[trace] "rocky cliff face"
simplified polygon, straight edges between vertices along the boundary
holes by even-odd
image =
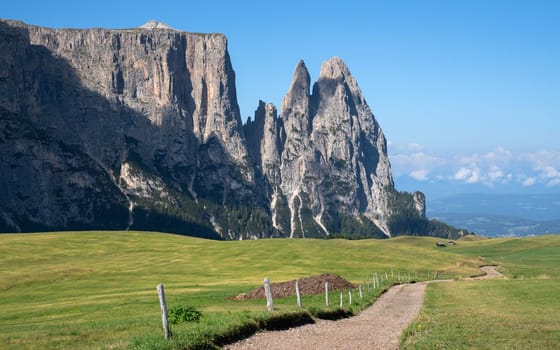
[[[121,30],[92,29],[88,30],[57,30],[26,25],[19,22],[4,21],[0,23],[2,72],[1,98],[2,119],[24,124],[74,148],[96,165],[96,169],[85,171],[94,178],[105,178],[119,198],[117,203],[131,213],[128,218],[119,220],[119,229],[134,224],[134,208],[140,205],[150,207],[157,206],[164,212],[170,208],[206,200],[217,207],[251,199],[254,192],[254,175],[245,144],[236,96],[234,74],[228,55],[226,38],[219,34],[191,34],[162,28]],[[13,230],[23,229],[16,223],[25,220],[63,229],[66,213],[54,210],[52,206],[39,206],[37,215],[31,215],[17,199],[35,178],[27,177],[18,181],[2,181],[9,201],[2,204],[2,212],[7,222],[15,223]],[[14,174],[10,164],[15,159],[4,152],[7,161],[2,163],[4,179]],[[210,222],[214,210],[194,214],[197,222],[204,225]],[[86,225],[98,225],[101,218],[92,214],[76,219]],[[36,154],[32,167],[43,168],[50,158],[45,154]],[[72,170],[62,166],[59,185],[66,188]],[[41,203],[46,193],[36,192],[26,194],[26,202]],[[52,212],[63,222],[54,224],[44,220],[42,211]],[[70,201],[89,205],[91,198],[85,194]],[[36,177],[51,184],[52,177],[38,169]],[[107,203],[115,203],[109,197]],[[151,218],[139,219],[138,223]]]
[[[149,23],[141,28],[122,30],[91,29],[85,30],[58,30],[38,27],[12,21],[0,21],[0,195],[0,232],[81,228],[149,229],[228,239],[277,236],[304,237],[344,234],[381,237],[396,234],[393,217],[408,223],[407,218],[424,221],[424,195],[395,192],[386,150],[386,141],[355,80],[342,60],[335,58],[324,63],[317,81],[311,90],[309,72],[302,61],[298,64],[279,114],[273,105],[260,102],[254,119],[242,125],[237,104],[235,77],[228,54],[226,37],[219,34],[194,34],[177,31],[159,22]]]
[[[292,82],[282,103],[281,115],[277,119],[274,112],[265,113],[262,101],[255,115],[255,125],[245,129],[249,144],[256,154],[267,154],[267,163],[255,158],[272,190],[270,209],[274,222],[287,222],[284,226],[276,225],[293,237],[327,235],[345,231],[349,218],[353,218],[352,229],[376,235],[391,235],[389,220],[394,210],[388,203],[395,192],[386,147],[386,141],[356,82],[345,63],[338,57],[323,63],[320,74],[311,94],[310,76],[304,63],[300,62],[296,67]],[[424,218],[423,202],[409,208],[413,215]],[[284,213],[288,218],[279,218],[279,213]],[[255,128],[264,132],[247,132]],[[283,202],[287,208],[279,209]],[[267,105],[270,112],[274,108]]]

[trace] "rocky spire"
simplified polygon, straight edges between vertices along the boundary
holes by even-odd
[[[384,135],[370,110],[356,81],[343,61],[335,57],[323,63],[318,80],[313,89],[313,134],[312,139],[328,166],[333,168],[346,183],[350,190],[341,199],[348,207],[357,209],[352,215],[360,213],[372,220],[385,234],[390,235],[387,221],[389,214],[387,191],[393,190],[393,183]]]
[[[353,99],[352,104],[366,105],[366,102],[358,85],[344,61],[340,58],[334,57],[329,60],[324,62],[323,61],[317,83],[314,86],[314,94],[317,100],[328,98],[335,93],[334,88],[342,86]],[[321,89],[317,90],[320,86]]]
[[[295,69],[290,87],[282,102],[281,110],[282,112],[281,116],[285,128],[296,129],[300,131],[307,131],[308,126],[304,124],[309,114],[310,82],[310,75],[302,59],[297,65]]]
[[[279,183],[279,165],[280,151],[278,131],[278,120],[276,107],[272,104],[259,101],[259,105],[254,114],[254,120],[249,119],[244,128],[249,153],[254,163],[261,171],[264,177],[271,183]]]
[[[280,168],[282,181],[280,185],[287,200],[290,213],[290,237],[305,236],[301,210],[304,204],[301,195],[306,192],[306,182],[305,178],[307,166],[313,151],[310,144],[310,90],[310,77],[304,62],[300,61],[296,67],[290,87],[282,102],[281,120],[283,124],[281,164]]]

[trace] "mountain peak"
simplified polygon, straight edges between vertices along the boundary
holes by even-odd
[[[351,76],[349,69],[345,62],[341,58],[337,57],[334,57],[322,63],[319,79],[323,78],[334,79],[344,78],[350,76]]]
[[[167,24],[156,20],[150,20],[138,28],[153,30],[154,29],[160,29],[177,30]]]
[[[306,66],[303,60],[300,60],[295,69],[290,87],[282,102],[282,111],[283,119],[287,119],[289,115],[291,115],[293,111],[299,116],[307,115],[309,104],[310,76]]]
[[[308,90],[310,85],[310,75],[306,66],[303,60],[300,60],[296,66],[293,77],[292,82],[292,87],[296,87]]]

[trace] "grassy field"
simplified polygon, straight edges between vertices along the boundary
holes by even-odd
[[[220,242],[159,233],[135,232],[66,232],[36,234],[0,235],[0,348],[5,349],[70,349],[180,348],[199,338],[207,338],[218,332],[251,332],[255,323],[271,322],[263,301],[233,301],[228,298],[260,286],[265,275],[274,281],[283,281],[323,273],[335,273],[359,285],[374,272],[399,274],[418,280],[430,279],[437,270],[442,278],[455,278],[476,275],[481,264],[497,263],[510,279],[502,281],[463,281],[433,285],[428,288],[426,306],[417,322],[408,329],[402,343],[408,348],[534,348],[556,348],[560,342],[559,301],[560,253],[560,235],[520,239],[498,239],[460,242],[454,247],[436,248],[434,238],[404,237],[388,240],[297,240],[281,239],[250,241]],[[204,313],[200,323],[188,323],[172,327],[174,342],[163,341],[156,285],[165,284],[168,305],[193,305]],[[276,301],[275,317],[298,311],[294,296]],[[325,296],[304,296],[303,303],[307,310],[321,309]],[[355,293],[353,309],[359,309],[377,295],[378,291],[360,302]],[[495,345],[507,340],[505,347]],[[333,304],[339,299],[334,295]]]
[[[191,304],[203,311],[205,322],[222,327],[223,315],[231,315],[231,325],[247,317],[248,312],[257,314],[265,308],[263,301],[232,301],[227,298],[260,286],[265,275],[275,282],[323,273],[335,273],[359,285],[374,272],[380,273],[394,271],[395,279],[399,271],[416,279],[426,279],[437,270],[442,278],[477,274],[481,260],[475,254],[467,256],[435,247],[435,239],[406,237],[389,240],[273,240],[218,242],[168,234],[137,232],[65,232],[36,234],[0,235],[0,349],[48,348],[88,348],[92,349],[127,348],[141,335],[161,335],[160,313],[156,290],[157,283],[165,283],[168,305]],[[275,301],[280,312],[296,311],[294,298]],[[322,297],[305,297],[303,306],[316,307],[323,303]],[[175,328],[176,333],[197,331],[180,327]]]
[[[449,250],[466,256],[477,257],[500,265],[500,269],[508,278],[504,280],[466,281],[459,281],[452,283],[430,284],[427,290],[424,307],[418,319],[409,326],[402,339],[403,349],[556,349],[560,348],[560,236],[556,235],[513,239],[495,239],[461,244]]]

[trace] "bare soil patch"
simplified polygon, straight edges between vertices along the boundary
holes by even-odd
[[[325,289],[325,283],[328,282],[330,291],[339,290],[346,290],[356,288],[356,286],[347,280],[335,274],[323,274],[319,275],[299,279],[300,294],[313,295],[324,293]],[[295,280],[285,282],[271,283],[271,291],[273,298],[277,298],[295,295]],[[255,289],[247,293],[244,293],[234,297],[232,299],[237,300],[260,299],[264,299],[265,297],[264,286]]]

